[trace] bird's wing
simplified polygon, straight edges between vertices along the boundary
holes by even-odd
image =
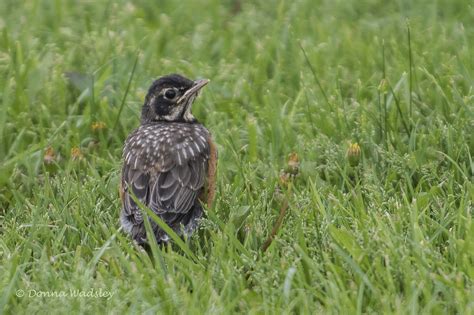
[[[135,195],[137,199],[162,217],[166,222],[172,222],[183,213],[187,213],[193,206],[204,185],[207,174],[210,149],[209,144],[201,134],[197,133],[187,135],[188,141],[178,141],[168,148],[153,148],[162,154],[152,162],[144,156],[139,156],[147,150],[135,148],[126,152],[133,152],[126,155],[122,174],[123,196],[123,210],[125,215],[140,224],[143,220],[140,209],[133,200],[131,192]],[[166,145],[165,141],[159,145]]]
[[[124,215],[130,219],[133,224],[139,224],[143,222],[143,218],[139,207],[134,200],[131,193],[132,191],[136,198],[143,204],[147,205],[149,198],[149,181],[150,175],[142,170],[133,167],[133,165],[125,164],[122,171],[122,179],[121,192],[123,209]]]
[[[150,194],[149,207],[155,212],[159,214],[166,213],[187,213],[194,204],[197,197],[204,185],[205,176],[207,169],[206,160],[204,156],[190,160],[181,164],[177,164],[167,172],[161,172],[151,178],[150,185]]]

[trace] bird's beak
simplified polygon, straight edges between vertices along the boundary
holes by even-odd
[[[198,91],[203,87],[209,83],[211,81],[208,79],[199,79],[195,81],[194,80],[194,84],[191,89],[191,90]]]
[[[178,103],[182,103],[180,102],[190,99],[193,95],[197,96],[198,93],[204,86],[208,84],[210,80],[206,79],[197,79],[199,80],[195,80],[193,86],[186,91],[181,97],[178,101]]]

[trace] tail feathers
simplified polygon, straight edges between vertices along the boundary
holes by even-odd
[[[196,229],[199,221],[203,215],[203,211],[202,207],[198,202],[186,213],[176,213],[170,212],[159,214],[159,217],[179,235],[184,235],[187,237],[191,236]],[[139,224],[134,224],[130,218],[122,214],[121,219],[121,223],[125,232],[131,235],[136,242],[141,245],[147,244],[146,231],[143,221]],[[158,244],[167,244],[171,239],[168,234],[161,229],[156,222],[149,218],[154,234]]]

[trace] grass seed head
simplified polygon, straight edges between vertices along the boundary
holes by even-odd
[[[80,148],[78,147],[73,147],[71,150],[71,159],[74,160],[83,160],[84,158],[84,156]]]
[[[361,149],[358,143],[351,143],[349,147],[347,153],[347,158],[348,160],[350,165],[354,167],[358,165],[360,161],[361,157]]]
[[[298,174],[299,170],[299,164],[300,166],[299,158],[296,152],[291,152],[293,153],[290,153],[288,158],[287,167],[285,171],[290,174],[294,176],[295,176]]]
[[[48,165],[53,163],[56,161],[57,157],[54,149],[53,149],[50,145],[45,151],[43,159],[44,163]]]
[[[105,129],[106,128],[106,124],[104,122],[100,121],[96,121],[91,124],[91,128],[93,132],[99,132]]]

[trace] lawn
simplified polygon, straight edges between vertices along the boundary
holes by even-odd
[[[474,158],[474,4],[468,0],[411,0],[181,1],[25,1],[1,0],[0,13],[0,313],[79,313],[250,314],[321,313],[474,314]],[[123,141],[137,125],[146,90],[156,77],[170,73],[180,73],[194,79],[208,77],[211,81],[194,104],[194,115],[211,131],[219,151],[217,196],[198,232],[183,243],[153,250],[151,255],[137,247],[120,229],[118,188]],[[286,202],[289,208],[267,251],[261,250]]]

